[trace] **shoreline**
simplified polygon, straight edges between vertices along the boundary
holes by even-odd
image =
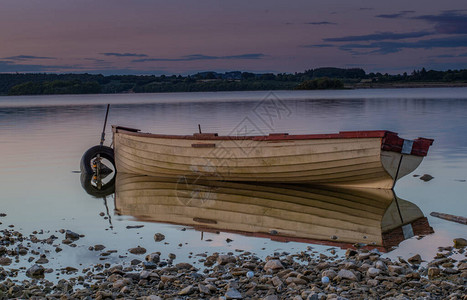
[[[78,95],[117,95],[140,94],[163,94],[186,93],[204,93],[209,92],[213,93],[218,92],[247,92],[282,91],[328,91],[368,89],[397,89],[438,88],[458,88],[467,87],[467,82],[447,83],[439,82],[441,83],[433,82],[421,82],[417,83],[367,83],[345,84],[343,88],[339,89],[311,89],[307,90],[305,89],[301,90],[291,89],[265,89],[243,90],[223,90],[201,91],[194,91],[152,92],[128,92],[106,93],[89,94],[85,93],[57,94],[24,94],[16,95],[0,94],[0,97],[10,97],[33,96],[49,96],[53,95],[55,96]]]
[[[393,89],[406,88],[448,88],[463,87],[467,87],[467,82],[451,83],[447,83],[425,82],[421,82],[417,83],[358,83],[351,86],[351,88],[356,89],[390,89],[395,88]]]
[[[455,239],[453,246],[439,247],[436,256],[427,263],[419,255],[393,260],[386,258],[376,249],[348,249],[343,256],[331,248],[326,254],[317,252],[311,247],[297,253],[275,252],[263,259],[252,253],[238,249],[227,253],[193,253],[192,257],[200,263],[195,265],[187,262],[175,263],[176,255],[171,253],[167,259],[162,257],[160,252],[151,252],[139,246],[130,249],[123,255],[119,255],[120,263],[105,262],[112,255],[117,255],[116,250],[109,250],[103,245],[88,246],[88,250],[99,257],[94,264],[56,268],[50,267],[54,254],[63,250],[76,251],[77,243],[81,247],[83,235],[62,228],[48,238],[40,239],[41,231],[26,235],[14,229],[13,225],[5,226],[0,224],[0,299],[12,298],[83,299],[115,299],[119,298],[134,299],[268,299],[377,299],[381,298],[404,299],[422,298],[427,299],[467,299],[467,240]],[[163,241],[165,237],[159,233],[154,236],[156,243],[154,248],[158,248],[157,243]],[[56,280],[43,278],[56,275]]]

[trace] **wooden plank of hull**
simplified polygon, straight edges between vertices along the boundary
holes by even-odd
[[[246,140],[226,140],[216,141],[215,147],[231,154],[235,159],[245,158],[256,159],[265,157],[303,155],[325,153],[329,153],[330,148],[336,147],[337,144],[339,148],[334,149],[333,152],[365,149],[377,149],[381,148],[381,138],[349,138],[345,139],[333,139],[325,140],[321,139],[301,140],[268,141]],[[210,146],[213,141],[203,140],[174,139],[127,135],[124,133],[119,133],[116,135],[124,138],[119,143],[124,143],[133,148],[138,148],[150,152],[159,154],[168,153],[173,156],[180,157],[199,157],[210,158],[214,155],[213,150],[208,148],[196,149],[197,153],[193,151],[193,145],[201,145],[208,142]]]
[[[143,157],[138,157],[124,152],[120,152],[119,159],[123,164],[127,164],[128,170],[132,164],[135,170],[148,171],[155,174],[176,176],[189,175],[201,175],[205,176],[212,175],[221,177],[225,177],[225,180],[229,180],[232,178],[240,178],[248,176],[249,180],[256,177],[260,177],[264,180],[270,178],[274,180],[281,177],[320,177],[324,179],[339,178],[339,173],[343,173],[347,177],[349,172],[356,175],[379,172],[381,167],[379,162],[358,163],[352,164],[352,162],[344,161],[331,164],[322,163],[305,166],[298,166],[302,168],[298,170],[290,170],[286,166],[264,167],[249,167],[238,168],[232,167],[221,167],[215,168],[216,172],[209,172],[209,167],[202,167],[205,169],[197,172],[195,168],[199,170],[198,166],[192,166],[191,169],[196,171],[190,171],[188,168],[180,168],[174,164],[167,164],[161,161],[155,164],[151,161]]]
[[[381,163],[380,155],[381,138],[338,139],[322,140],[324,139],[287,141],[286,143],[245,140],[248,145],[239,146],[239,141],[222,140],[222,148],[196,148],[190,147],[194,140],[184,139],[169,139],[132,136],[116,132],[114,136],[115,157],[118,171],[155,176],[204,176],[213,180],[255,181],[262,182],[311,182],[323,184],[362,186],[392,189],[393,180]]]
[[[139,219],[193,226],[201,225],[218,230],[266,233],[277,231],[278,235],[323,240],[329,240],[333,237],[342,242],[358,242],[382,245],[382,220],[384,215],[390,215],[387,211],[394,199],[393,191],[379,190],[367,192],[360,190],[333,190],[308,186],[280,185],[257,185],[227,182],[208,182],[199,180],[192,182],[179,182],[165,178],[154,178],[119,173],[117,177],[115,207],[121,214],[132,215]]]

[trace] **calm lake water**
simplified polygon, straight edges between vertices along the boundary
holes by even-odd
[[[10,225],[27,236],[35,230],[44,232],[37,237],[45,238],[53,234],[59,237],[57,244],[64,238],[57,230],[63,228],[85,235],[74,249],[63,245],[64,250],[53,257],[56,266],[83,265],[99,262],[99,253],[87,250],[90,245],[100,244],[119,251],[108,258],[106,262],[120,262],[119,255],[128,255],[127,250],[138,245],[145,247],[149,252],[160,251],[165,259],[170,252],[177,255],[176,261],[197,262],[197,257],[190,258],[190,252],[233,252],[237,249],[254,252],[261,256],[277,251],[295,252],[305,250],[309,245],[324,253],[331,247],[315,244],[290,242],[286,243],[230,233],[201,232],[185,226],[141,221],[132,216],[116,214],[113,194],[104,198],[96,198],[83,191],[80,182],[79,163],[82,153],[99,142],[107,103],[111,104],[108,124],[115,124],[137,128],[147,132],[175,134],[191,134],[198,131],[198,123],[204,132],[263,134],[274,132],[303,133],[331,133],[343,130],[370,130],[383,129],[398,132],[401,137],[412,139],[420,136],[436,139],[427,157],[413,174],[434,176],[433,180],[425,182],[411,174],[398,182],[395,189],[397,196],[418,206],[434,229],[434,233],[421,239],[411,238],[401,243],[398,248],[384,255],[391,257],[410,256],[419,252],[425,260],[431,259],[439,246],[451,246],[453,237],[467,238],[467,226],[431,217],[432,211],[467,216],[467,88],[439,88],[435,89],[399,89],[383,90],[242,92],[203,93],[46,96],[0,97],[0,213],[7,213],[6,217],[0,218],[0,231]],[[155,243],[153,237],[158,231],[167,237],[163,242]],[[108,125],[106,145],[110,145],[111,131]],[[48,247],[36,245],[40,252]],[[143,224],[142,228],[126,228]]]

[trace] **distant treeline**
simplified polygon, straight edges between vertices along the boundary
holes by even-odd
[[[151,75],[114,75],[108,76],[88,74],[56,74],[32,73],[0,74],[0,95],[22,95],[112,93],[130,93],[185,92],[210,91],[233,91],[311,89],[339,89],[345,87],[353,87],[361,83],[399,83],[422,82],[467,82],[467,70],[427,71],[424,68],[420,70],[414,70],[411,74],[393,75],[377,73],[367,73],[361,68],[344,69],[327,67],[307,70],[299,73],[281,73],[277,74],[269,73],[258,74],[249,72],[242,72],[238,71],[222,73],[212,72],[203,72],[188,76],[176,75],[169,76],[163,75],[159,76]]]
[[[50,81],[40,82],[28,82],[13,86],[8,92],[9,95],[36,95],[59,94],[96,94],[101,92],[101,86],[96,81],[90,82],[83,82],[79,80],[69,80],[67,81],[61,80]]]

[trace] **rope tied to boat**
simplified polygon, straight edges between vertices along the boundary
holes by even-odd
[[[105,132],[108,116],[110,105],[111,104],[107,104],[106,113],[103,128],[101,135],[100,144],[100,149],[101,151],[105,140]],[[96,175],[99,176],[100,171],[101,167],[101,158],[100,153],[98,153],[96,159],[93,163],[93,167],[94,167],[96,171]]]

